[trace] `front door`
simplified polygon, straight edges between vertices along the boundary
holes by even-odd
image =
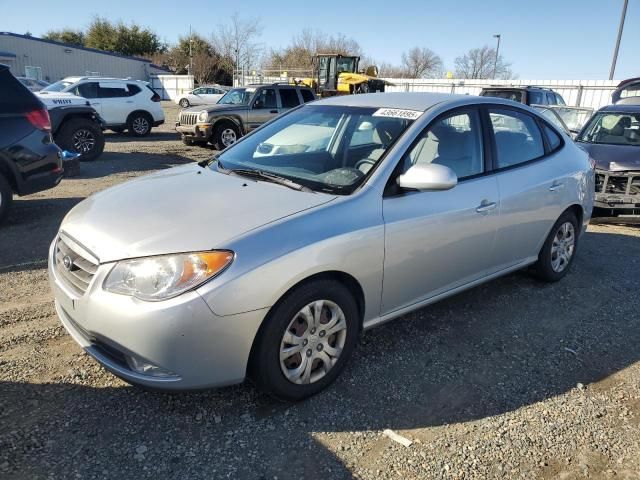
[[[419,302],[481,278],[491,270],[495,254],[495,240],[499,216],[499,199],[497,181],[494,175],[485,175],[486,168],[479,111],[473,109],[456,111],[433,122],[403,159],[403,172],[415,164],[436,163],[448,166],[458,175],[458,184],[448,191],[403,192],[386,196],[383,200],[383,212],[385,224],[385,249],[382,315]]]
[[[262,88],[255,96],[249,109],[248,113],[247,130],[250,131],[258,127],[278,115],[279,111],[278,103],[275,88],[269,88]]]

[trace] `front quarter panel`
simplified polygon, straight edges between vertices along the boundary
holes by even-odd
[[[217,315],[224,316],[271,307],[293,286],[315,274],[334,271],[345,273],[355,278],[363,290],[365,305],[364,320],[379,316],[384,250],[384,227],[382,219],[381,198],[372,190],[371,193],[339,198],[322,206],[270,224],[217,248],[229,248],[237,254],[234,263],[219,277],[201,287],[198,291]]]

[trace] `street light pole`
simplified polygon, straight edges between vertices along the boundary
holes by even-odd
[[[193,75],[193,65],[192,46],[192,41],[193,43],[192,36],[192,29],[190,24],[189,44],[189,75]]]
[[[615,71],[618,54],[625,21],[628,3],[628,0],[624,0],[622,12],[618,32],[617,39],[615,47],[610,71],[609,80],[613,80],[614,75]]]
[[[499,54],[499,53],[501,34],[494,34],[493,37],[498,39],[497,40],[497,45],[495,57],[494,61],[494,65],[492,78],[495,79],[496,75],[498,58]]]

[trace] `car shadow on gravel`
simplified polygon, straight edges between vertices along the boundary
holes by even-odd
[[[77,473],[84,477],[96,472],[143,478],[180,476],[191,478],[351,478],[352,472],[326,444],[325,436],[356,431],[365,433],[390,428],[415,439],[427,434],[429,427],[474,421],[510,412],[565,393],[583,383],[587,395],[592,384],[639,361],[640,323],[636,275],[640,250],[637,237],[608,233],[588,233],[581,241],[581,249],[569,275],[557,284],[541,284],[525,272],[513,274],[463,293],[365,333],[354,357],[343,374],[329,390],[298,404],[282,404],[255,390],[250,384],[206,392],[172,395],[144,392],[132,387],[95,387],[65,383],[41,385],[13,382],[0,383],[0,452],[16,442],[13,433],[26,429],[34,433],[21,441],[20,454],[0,459],[27,476]],[[86,356],[87,383],[98,367]],[[75,382],[84,383],[76,373]]]
[[[180,140],[180,135],[174,131],[153,131],[149,135],[142,137],[133,136],[126,133],[105,132],[105,141],[112,143],[149,142],[173,141]]]
[[[90,162],[82,162],[80,166],[80,174],[68,179],[69,181],[90,179],[109,176],[116,174],[125,174],[132,177],[138,176],[138,172],[151,172],[189,163],[195,163],[192,159],[180,155],[177,150],[167,149],[166,152],[161,154],[157,153],[135,152],[130,153],[118,152],[105,152],[97,160]]]

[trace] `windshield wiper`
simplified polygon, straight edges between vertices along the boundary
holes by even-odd
[[[229,173],[247,177],[259,180],[262,180],[282,185],[295,190],[308,192],[312,192],[314,191],[305,186],[287,178],[273,173],[255,169],[228,169]]]

